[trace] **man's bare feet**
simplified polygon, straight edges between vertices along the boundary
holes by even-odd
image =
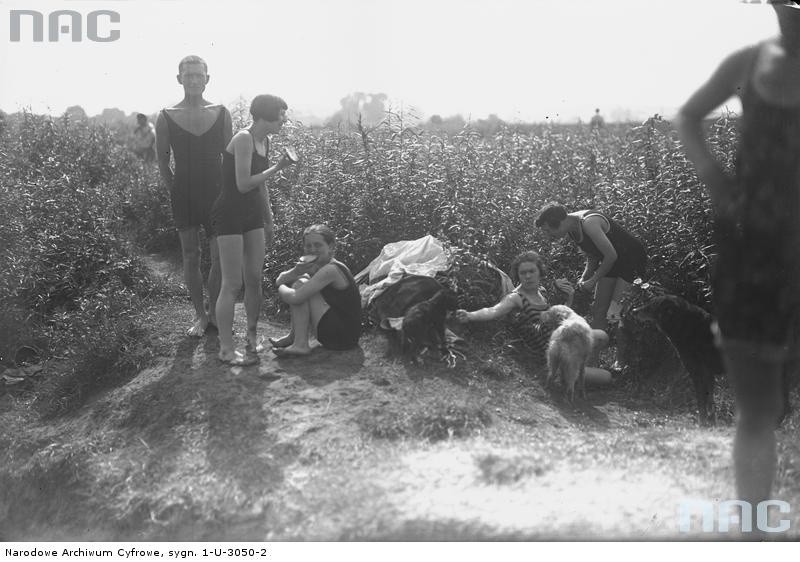
[[[199,319],[195,319],[193,324],[186,332],[187,337],[194,337],[198,338],[203,336],[208,326],[208,320]]]

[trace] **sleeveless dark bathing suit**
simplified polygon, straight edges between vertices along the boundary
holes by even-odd
[[[732,220],[716,218],[715,223],[715,240],[718,246],[719,257],[714,274],[714,301],[721,333],[728,338],[783,345],[787,343],[797,325],[800,300],[800,99],[795,106],[781,107],[763,100],[755,90],[752,82],[755,63],[761,47],[755,50],[741,98],[740,141],[736,164],[737,206]]]
[[[259,188],[255,188],[245,193],[241,193],[236,186],[235,159],[234,155],[225,150],[223,154],[222,165],[223,187],[221,192],[214,204],[211,213],[211,219],[215,235],[240,235],[249,231],[264,227],[265,211],[265,202],[262,197]],[[265,141],[266,156],[262,156],[256,151],[255,142],[251,134],[251,140],[253,145],[250,176],[261,173],[269,167],[268,155],[269,151],[269,143]]]
[[[330,284],[321,290],[321,295],[330,307],[321,318],[317,327],[317,339],[326,348],[336,350],[345,350],[357,346],[361,331],[361,298],[355,281],[350,271],[344,264],[334,261],[333,263],[344,274],[348,281],[348,286],[344,289],[337,289]]]
[[[617,253],[617,259],[611,269],[605,276],[609,278],[621,278],[631,284],[636,277],[644,276],[646,267],[647,257],[645,249],[640,241],[617,223],[600,212],[594,211],[587,211],[580,218],[580,225],[583,232],[583,221],[587,218],[595,215],[603,217],[609,223],[610,228],[606,235]],[[584,232],[580,243],[570,232],[570,237],[585,253],[601,262],[604,256],[590,237]]]
[[[221,108],[215,122],[210,129],[201,135],[196,135],[180,127],[172,118],[166,110],[162,110],[169,128],[170,146],[174,156],[175,167],[171,198],[173,218],[178,229],[181,230],[202,225],[209,234],[211,230],[210,211],[220,192],[221,180],[221,169],[220,162],[221,154],[224,150],[224,119],[225,109]]]

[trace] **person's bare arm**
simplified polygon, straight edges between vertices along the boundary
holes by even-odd
[[[274,241],[274,222],[268,189],[265,183],[259,187],[262,203],[264,206],[264,218],[265,240],[266,248],[270,249]]]
[[[326,264],[313,275],[310,280],[304,283],[296,289],[284,284],[279,285],[278,292],[282,300],[288,304],[299,304],[305,302],[324,288],[340,279],[340,274],[336,267],[332,264]]]
[[[599,262],[595,257],[588,254],[584,252],[586,258],[585,267],[583,272],[579,280],[578,284],[579,288],[581,283],[589,279],[592,275],[598,268]]]
[[[462,323],[476,321],[487,321],[497,319],[503,317],[521,305],[518,303],[519,297],[514,293],[509,293],[497,304],[491,307],[484,308],[470,312],[462,309],[456,310],[456,320]]]
[[[158,115],[156,122],[156,149],[158,162],[158,166],[162,182],[168,192],[172,189],[174,175],[170,165],[170,147],[169,128],[162,110]]]
[[[594,215],[585,219],[582,224],[583,232],[584,236],[588,236],[604,257],[596,267],[591,276],[582,280],[582,288],[589,290],[603,277],[610,271],[618,258],[618,254],[603,229],[603,225],[608,223],[602,216]]]
[[[719,212],[725,213],[728,209],[733,188],[732,181],[718,160],[714,157],[705,140],[702,128],[702,121],[706,116],[732,96],[741,93],[753,56],[757,56],[758,47],[749,47],[734,53],[726,58],[707,81],[692,95],[680,109],[674,121],[687,157],[693,164],[701,181],[708,187],[714,207]]]
[[[230,112],[223,105],[222,110],[224,113],[223,136],[223,145],[227,146],[232,138],[233,134],[232,129],[232,118]]]

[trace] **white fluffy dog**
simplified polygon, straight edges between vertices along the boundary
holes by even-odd
[[[560,374],[565,390],[565,394],[572,404],[574,400],[575,383],[578,383],[581,396],[586,399],[585,382],[585,366],[592,348],[592,331],[587,321],[566,305],[555,305],[542,313],[540,321],[543,325],[555,328],[550,337],[547,352],[547,362],[549,371],[546,383],[549,386],[554,378]]]

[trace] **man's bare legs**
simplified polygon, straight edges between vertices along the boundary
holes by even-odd
[[[199,237],[197,227],[191,227],[184,230],[179,231],[182,253],[184,281],[195,309],[195,320],[192,326],[187,330],[186,335],[193,337],[199,337],[203,336],[208,325],[209,319],[204,306],[203,282],[200,267],[200,260],[201,254]]]

